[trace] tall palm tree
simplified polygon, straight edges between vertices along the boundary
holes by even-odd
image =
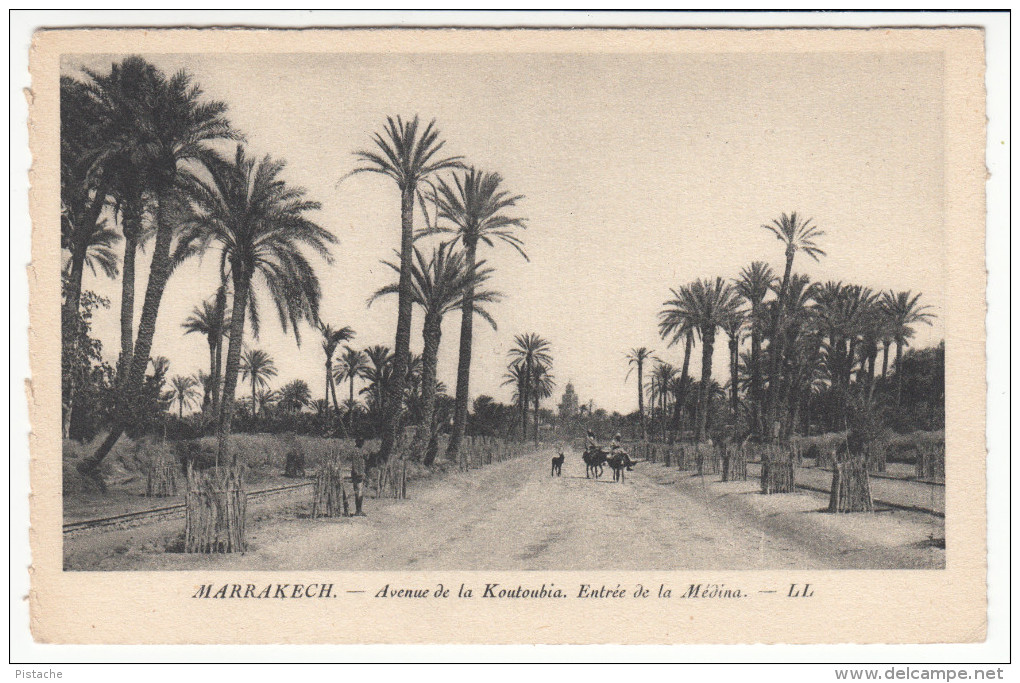
[[[354,393],[354,380],[364,377],[369,368],[368,359],[363,352],[347,346],[341,358],[341,364],[336,371],[335,378],[340,381],[345,380],[349,382],[349,397],[346,403],[350,406],[355,404]],[[353,430],[353,422],[354,412],[348,408],[348,431]]]
[[[784,274],[779,292],[777,314],[774,319],[774,327],[770,332],[770,377],[777,377],[785,359],[785,351],[783,345],[781,331],[784,327],[786,312],[789,304],[788,295],[794,259],[797,252],[802,251],[816,261],[826,254],[818,245],[816,240],[826,234],[809,219],[805,219],[796,212],[792,212],[788,215],[784,212],[779,219],[773,219],[771,224],[761,226],[773,233],[780,242],[785,245],[785,265]],[[778,408],[780,387],[774,382],[770,384],[767,396],[766,415],[770,422],[776,419],[775,412]]]
[[[526,412],[531,398],[530,389],[530,383],[534,373],[534,368],[539,365],[549,366],[552,361],[549,342],[534,332],[516,335],[514,340],[515,346],[509,350],[508,355],[512,361],[519,361],[523,366],[524,378],[522,401],[524,409],[522,416],[522,441],[527,439],[527,416]]]
[[[177,403],[179,410],[179,418],[183,420],[183,411],[185,407],[193,407],[197,402],[199,393],[197,389],[199,382],[195,377],[178,375],[172,378],[170,382],[171,387],[170,392],[171,405]]]
[[[420,124],[418,115],[406,122],[400,117],[388,117],[384,133],[376,133],[371,137],[377,149],[354,152],[359,164],[352,173],[356,174],[367,172],[385,175],[396,183],[401,197],[401,236],[397,326],[395,340],[394,381],[390,391],[398,399],[387,402],[386,427],[384,431],[380,457],[384,462],[391,454],[400,417],[401,401],[410,353],[412,306],[412,277],[413,211],[416,197],[425,206],[419,187],[431,176],[445,169],[462,167],[461,157],[444,157],[438,156],[445,143],[433,121],[419,131]]]
[[[258,161],[249,156],[239,144],[231,161],[220,158],[209,164],[209,180],[195,180],[195,193],[199,200],[200,213],[187,226],[181,238],[179,250],[216,244],[222,248],[230,264],[233,292],[230,335],[225,369],[223,397],[218,428],[218,454],[225,459],[233,414],[233,403],[246,321],[250,319],[252,332],[257,337],[261,327],[256,285],[262,285],[275,309],[283,332],[292,332],[300,346],[300,322],[318,321],[321,290],[318,278],[304,250],[311,250],[327,263],[333,262],[328,246],[336,242],[335,237],[308,218],[306,214],[321,208],[319,203],[306,199],[304,188],[289,186],[280,176],[286,164],[267,155]]]
[[[318,321],[318,329],[321,335],[322,348],[325,355],[325,391],[324,396],[327,406],[331,395],[335,412],[339,413],[339,405],[336,398],[335,381],[333,369],[333,358],[340,343],[352,340],[356,334],[352,327],[333,328],[331,325]]]
[[[516,229],[526,229],[524,218],[506,215],[524,197],[501,190],[502,178],[498,173],[485,173],[471,166],[461,176],[454,172],[452,185],[440,177],[433,200],[437,208],[437,224],[434,231],[455,233],[463,244],[466,262],[469,268],[476,263],[479,241],[490,248],[498,241],[511,245],[527,261],[522,242],[515,233]],[[473,300],[471,296],[465,299],[462,310],[454,423],[447,450],[448,459],[455,460],[463,438],[467,420],[470,386],[470,372],[473,337]],[[451,225],[443,225],[438,221],[448,221]]]
[[[722,327],[728,336],[730,381],[730,409],[735,423],[737,417],[739,405],[738,387],[739,383],[739,348],[745,323],[745,316],[743,311],[737,310],[723,321]]]
[[[524,362],[518,359],[509,361],[506,372],[503,377],[502,386],[511,386],[515,389],[511,400],[516,403],[519,416],[524,426],[522,441],[526,439],[526,430],[528,405],[528,387],[530,379],[528,369]],[[508,426],[508,437],[510,428]]]
[[[642,441],[647,441],[647,431],[644,406],[644,376],[643,372],[645,364],[653,357],[654,351],[644,347],[639,347],[631,350],[627,356],[628,364],[630,368],[625,379],[629,378],[631,372],[635,367],[637,370],[638,398],[639,414],[642,437]]]
[[[277,369],[271,356],[263,350],[250,348],[242,352],[239,363],[239,367],[243,380],[250,380],[252,400],[252,416],[253,420],[257,418],[257,405],[256,396],[258,389],[267,389],[269,384],[269,379],[277,375]],[[228,399],[231,403],[233,399],[232,393]]]
[[[691,383],[689,368],[696,330],[690,320],[683,316],[675,306],[669,306],[670,302],[680,299],[681,295],[678,290],[671,289],[672,298],[663,303],[664,308],[659,312],[659,332],[661,337],[668,342],[669,347],[676,345],[680,340],[684,339],[684,352],[677,395],[677,411],[678,429],[680,417],[686,406],[686,395]]]
[[[541,400],[551,396],[556,385],[555,380],[548,366],[544,364],[535,364],[532,368],[532,372],[529,381],[529,391],[531,396],[533,408],[533,432],[535,446],[539,444],[539,412]]]
[[[755,261],[742,270],[735,284],[737,290],[750,306],[749,324],[751,343],[749,371],[752,422],[756,431],[760,433],[762,426],[761,421],[763,404],[762,357],[762,339],[766,331],[763,307],[765,299],[777,281],[775,274],[769,265],[761,261]]]
[[[889,290],[882,295],[882,306],[888,315],[891,326],[891,335],[896,346],[895,369],[897,385],[896,390],[896,406],[900,405],[902,392],[903,376],[901,364],[903,349],[909,345],[909,341],[914,335],[914,326],[918,324],[932,325],[932,321],[935,317],[930,306],[920,304],[921,292],[914,295],[909,291],[896,292]]]
[[[177,228],[172,203],[180,187],[195,181],[194,166],[207,165],[215,156],[210,147],[210,143],[239,137],[225,117],[226,105],[218,101],[203,101],[202,91],[183,70],[168,78],[156,70],[140,104],[116,131],[125,141],[124,146],[138,152],[138,167],[143,169],[146,191],[152,198],[156,233],[151,264],[131,363],[125,382],[119,392],[119,409],[110,432],[92,455],[82,459],[78,468],[84,472],[94,471],[117,442],[131,416],[132,397],[142,385],[152,346],[161,299],[175,262],[171,255],[171,247]]]
[[[674,318],[688,320],[690,326],[698,330],[702,346],[702,372],[699,386],[696,437],[698,441],[704,441],[709,397],[708,390],[711,384],[712,363],[716,330],[735,314],[740,305],[740,299],[734,288],[720,277],[714,281],[706,279],[697,280],[679,290],[674,290],[675,298],[666,302],[666,312]]]
[[[649,385],[649,393],[653,403],[658,402],[660,418],[660,436],[664,442],[667,437],[667,417],[673,385],[677,373],[675,367],[669,363],[655,358],[655,363],[652,369]]]
[[[435,413],[437,364],[442,320],[447,313],[461,308],[468,297],[479,315],[495,328],[496,322],[480,304],[498,301],[500,295],[494,291],[476,289],[491,277],[492,269],[485,267],[485,261],[479,261],[469,266],[463,252],[454,251],[451,243],[442,243],[433,252],[430,258],[426,258],[418,248],[414,248],[415,261],[412,268],[412,301],[423,309],[425,315],[423,329],[422,377],[421,382],[424,427],[428,436],[428,445],[426,449],[424,463],[428,466],[434,461],[438,444],[438,433],[433,422]],[[380,296],[399,292],[399,284],[393,284],[378,290],[369,302]],[[384,263],[399,274],[400,265],[389,262]]]
[[[68,76],[60,77],[61,248],[69,253],[65,266],[66,284],[64,295],[64,311],[68,319],[77,312],[80,301],[84,268],[89,267],[94,273],[97,267],[112,279],[118,275],[116,246],[121,237],[101,216],[109,201],[110,182],[103,173],[103,167],[94,162],[110,139],[102,124],[102,110],[91,94],[87,84]]]
[[[143,220],[148,201],[146,182],[147,166],[151,161],[146,154],[146,134],[138,135],[138,116],[144,111],[148,101],[161,86],[162,74],[152,65],[139,56],[131,56],[112,65],[108,75],[86,69],[90,94],[100,112],[100,119],[107,143],[99,154],[116,212],[120,216],[125,245],[124,254],[120,319],[121,329],[121,356],[119,366],[124,376],[131,364],[134,342],[135,265],[138,248],[148,232]]]
[[[206,337],[210,353],[210,364],[209,381],[204,387],[203,408],[215,407],[218,402],[218,388],[221,374],[220,351],[224,337],[226,337],[230,326],[229,317],[225,320],[221,315],[222,311],[217,304],[217,297],[213,296],[192,309],[191,313],[182,324],[185,334],[198,333]]]

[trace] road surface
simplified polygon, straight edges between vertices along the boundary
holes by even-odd
[[[638,463],[623,484],[613,482],[609,468],[601,480],[586,479],[580,454],[568,451],[561,478],[550,477],[551,450],[545,450],[464,473],[453,471],[409,489],[409,500],[366,500],[366,518],[308,519],[306,502],[257,512],[249,522],[251,550],[242,556],[199,556],[168,552],[152,536],[174,529],[169,521],[152,525],[152,530],[125,530],[91,538],[69,539],[65,544],[65,566],[70,569],[168,569],[505,570],[587,570],[943,568],[944,521],[931,515],[900,511],[836,516],[819,511],[826,506],[826,495],[807,493],[761,496],[756,481],[721,483],[717,475],[701,477],[650,463]]]

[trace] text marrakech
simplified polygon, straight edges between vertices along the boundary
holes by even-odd
[[[204,584],[193,594],[191,598],[252,599],[283,599],[306,598],[328,598],[333,597],[333,584],[269,584],[261,587],[254,584],[224,584],[218,587],[214,584]]]

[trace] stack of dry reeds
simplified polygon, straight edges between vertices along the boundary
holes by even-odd
[[[792,493],[795,488],[795,463],[790,452],[774,446],[768,446],[761,452],[761,493],[768,495],[778,493]]]
[[[841,462],[836,462],[833,472],[833,478],[830,493],[829,512],[838,513],[861,512],[870,512],[874,510],[867,465],[863,458],[854,458]]]
[[[185,553],[221,553],[244,552],[246,548],[245,528],[246,516],[246,495],[243,484],[243,473],[240,467],[216,467],[201,471],[189,467],[187,473],[185,543]]]
[[[389,497],[397,499],[407,499],[407,460],[403,459],[393,460],[377,468],[376,473],[375,490],[376,498]]]
[[[731,443],[726,445],[723,456],[722,481],[743,481],[747,479],[747,453],[740,445]]]
[[[915,472],[918,478],[938,480],[945,480],[945,443],[921,443],[916,446]]]
[[[178,462],[174,454],[160,451],[153,457],[148,470],[147,477],[146,496],[151,497],[168,497],[177,495],[177,474]]]
[[[318,468],[315,481],[313,498],[312,517],[328,517],[349,516],[350,512],[347,494],[343,483],[345,468],[340,456],[339,451],[331,449]]]

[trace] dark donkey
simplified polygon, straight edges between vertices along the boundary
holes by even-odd
[[[607,459],[607,453],[601,449],[593,448],[589,448],[584,453],[582,457],[586,466],[586,478],[590,478],[588,474],[593,474],[596,478],[600,478],[603,472]]]
[[[551,469],[551,476],[561,476],[561,471],[563,463],[565,459],[565,454],[561,451],[559,454],[551,459],[552,468]]]
[[[634,463],[626,452],[621,450],[614,453],[608,457],[606,462],[613,470],[613,480],[622,483],[625,481],[625,471],[632,469]]]

